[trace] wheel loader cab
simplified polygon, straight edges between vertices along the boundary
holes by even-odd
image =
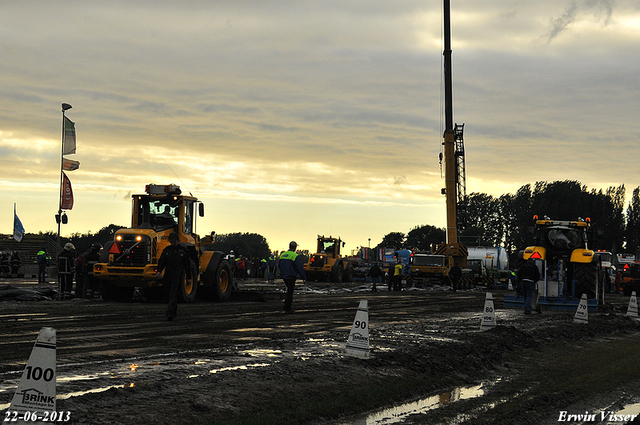
[[[329,256],[333,257],[337,256],[335,250],[336,246],[334,241],[330,241],[322,240],[323,241],[319,241],[319,248],[321,248],[318,252],[324,253],[328,255]]]
[[[182,235],[181,242],[195,243],[192,237],[194,234],[194,208],[197,201],[191,197],[168,196],[141,196],[134,197],[133,202],[133,207],[134,215],[132,219],[133,224],[133,228],[146,229],[150,229],[158,233],[172,230]]]

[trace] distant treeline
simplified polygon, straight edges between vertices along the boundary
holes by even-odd
[[[466,202],[459,207],[459,234],[461,241],[468,245],[503,246],[512,254],[531,244],[533,240],[527,229],[533,225],[533,216],[537,215],[541,218],[545,216],[558,220],[573,220],[590,217],[593,228],[602,230],[603,234],[592,248],[611,251],[615,253],[626,252],[635,253],[640,247],[640,187],[635,188],[625,212],[625,186],[610,187],[605,190],[589,189],[578,181],[566,180],[565,181],[539,182],[524,185],[514,194],[505,194],[497,198],[483,193],[473,193],[467,196]],[[386,235],[378,246],[389,246],[427,250],[432,245],[445,241],[445,229],[427,225],[414,227],[408,234],[393,232]]]
[[[214,235],[214,243],[210,248],[227,253],[233,251],[236,256],[240,255],[250,258],[268,258],[270,254],[269,246],[265,238],[261,235],[253,233],[233,233],[229,234]],[[85,234],[75,233],[68,237],[61,237],[61,246],[68,242],[73,243],[78,254],[85,252],[95,243],[100,243],[103,247],[108,241],[113,241],[116,231],[126,227],[113,224],[110,224],[96,233],[90,233]],[[52,232],[41,233],[39,234],[45,234],[55,241],[57,236]]]
[[[468,245],[503,246],[512,254],[532,243],[532,238],[526,229],[533,225],[533,215],[560,220],[572,220],[590,218],[594,229],[599,229],[604,232],[593,248],[611,251],[615,253],[626,252],[635,253],[640,247],[640,187],[635,188],[625,211],[625,186],[610,187],[605,190],[589,189],[578,181],[566,180],[522,185],[515,194],[505,194],[497,198],[483,193],[471,193],[459,208],[460,228],[459,234],[461,241]],[[445,240],[445,230],[431,225],[418,225],[406,234],[401,232],[392,232],[384,236],[378,247],[388,247],[427,250]],[[270,252],[267,240],[261,235],[253,233],[229,233],[215,236],[214,249],[229,253],[232,249],[236,256],[267,258]],[[96,233],[81,234],[77,233],[63,239],[62,244],[72,241],[78,252],[84,252],[94,243],[104,244],[112,240],[116,231],[124,226],[110,224]],[[45,233],[55,239],[55,234],[49,232]]]

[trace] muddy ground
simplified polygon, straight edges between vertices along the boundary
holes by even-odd
[[[624,315],[629,299],[619,294],[608,295],[606,309],[590,314],[588,324],[573,324],[573,312],[550,312],[526,317],[520,310],[503,309],[503,291],[494,291],[498,327],[484,332],[479,332],[486,291],[481,289],[453,293],[444,288],[396,293],[373,292],[355,286],[329,289],[323,284],[298,285],[294,301],[295,314],[284,315],[280,299],[259,301],[254,291],[233,302],[180,304],[178,318],[170,323],[164,319],[165,304],[144,302],[116,303],[99,300],[35,301],[0,301],[0,411],[7,409],[40,328],[47,326],[57,329],[57,411],[70,411],[73,424],[195,424],[228,423],[357,424],[419,423],[526,424],[557,423],[561,410],[576,413],[612,411],[640,400],[640,381],[636,372],[618,381],[614,389],[602,382],[589,383],[589,391],[582,391],[582,381],[557,391],[553,385],[558,372],[529,381],[532,367],[540,371],[557,361],[587,362],[575,353],[639,342],[640,324]],[[371,352],[368,360],[344,356],[344,348],[360,300],[368,299]],[[433,408],[393,418],[391,412],[365,418],[365,413],[434,395],[438,401]],[[247,287],[273,292],[283,286],[252,281]],[[4,281],[26,289],[37,287],[27,282]],[[592,373],[593,365],[585,364],[584,376]],[[616,352],[607,354],[615,364]],[[638,370],[638,363],[628,366]],[[546,353],[544,360],[537,354]]]

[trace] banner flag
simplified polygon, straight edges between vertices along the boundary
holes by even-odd
[[[79,161],[71,160],[63,157],[63,165],[62,163],[63,170],[68,171],[73,171],[79,169],[80,163]]]
[[[59,209],[66,210],[71,210],[73,207],[74,201],[71,183],[69,179],[63,171],[63,187],[62,191],[61,208]]]
[[[75,123],[70,120],[65,116],[64,119],[64,124],[63,147],[63,155],[72,154],[76,154],[76,142]]]
[[[17,242],[21,242],[25,233],[25,230],[20,220],[17,215],[16,210],[16,206],[14,203],[14,223],[13,236],[14,238]]]

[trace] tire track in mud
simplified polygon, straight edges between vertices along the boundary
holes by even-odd
[[[200,302],[180,305],[178,320],[168,323],[164,317],[165,305],[161,303],[121,303],[82,300],[27,302],[4,302],[0,335],[0,372],[13,370],[25,364],[40,328],[47,326],[57,329],[59,361],[67,363],[124,357],[145,354],[156,354],[181,348],[194,349],[228,345],[240,341],[265,338],[295,337],[304,334],[320,334],[350,326],[360,299],[369,299],[371,325],[411,320],[411,316],[464,310],[471,306],[482,306],[483,293],[459,293],[453,298],[449,292],[391,293],[382,292],[376,293],[365,292],[352,294],[298,295],[294,297],[294,307],[298,307],[295,315],[283,315],[280,302],[233,302],[222,304]]]

